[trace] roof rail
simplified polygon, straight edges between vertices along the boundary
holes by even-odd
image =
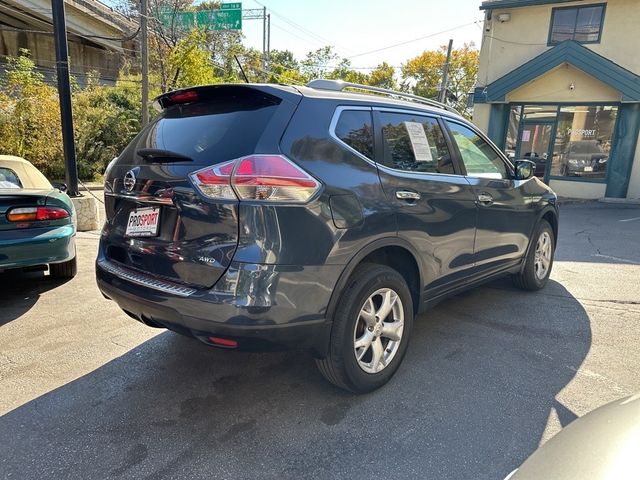
[[[457,115],[461,115],[456,109],[445,104],[431,99],[411,94],[383,88],[348,82],[342,80],[320,79],[309,81],[306,86],[315,89],[333,91],[342,91],[347,88],[351,88],[366,91],[384,94],[390,96],[395,96],[431,106],[444,109]]]

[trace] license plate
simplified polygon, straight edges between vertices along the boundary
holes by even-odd
[[[585,172],[591,172],[593,171],[593,167],[589,166],[585,166],[584,169]]]
[[[131,237],[147,237],[156,236],[158,233],[160,210],[159,206],[134,210],[130,212],[125,234]]]

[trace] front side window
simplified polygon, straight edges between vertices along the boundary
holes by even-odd
[[[370,159],[374,158],[373,148],[374,150],[373,132],[371,112],[367,110],[346,110],[341,113],[335,128],[335,135],[341,140],[355,150]]]
[[[464,164],[468,176],[484,178],[501,179],[508,178],[508,171],[504,162],[492,147],[476,133],[470,129],[457,123],[447,122],[452,135],[460,153],[461,160]]]
[[[435,118],[399,113],[380,113],[380,119],[382,127],[384,165],[395,169],[414,172],[429,173],[454,174],[452,159],[442,131],[438,122]]]
[[[605,8],[603,4],[597,5],[589,5],[577,7],[563,8],[555,8],[552,12],[550,39],[550,44],[556,44],[566,40],[574,40],[581,43],[596,43],[600,41],[602,27]]]
[[[0,188],[7,189],[21,189],[22,185],[16,173],[11,169],[4,167],[0,167]]]

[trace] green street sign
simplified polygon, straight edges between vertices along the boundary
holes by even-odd
[[[242,30],[242,10],[238,9],[226,9],[224,10],[210,10],[197,12],[197,23],[199,27],[215,30]]]
[[[189,30],[197,27],[209,30],[242,30],[242,4],[238,2],[234,3],[221,4],[221,9],[198,11],[194,12],[188,11],[179,11],[174,13],[172,10],[163,10],[159,12],[159,21],[166,27],[173,27],[179,30]]]

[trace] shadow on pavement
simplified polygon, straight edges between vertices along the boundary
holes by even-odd
[[[559,284],[552,281],[544,292],[532,294],[513,289],[503,280],[453,298],[428,311],[417,323],[407,357],[396,377],[383,389],[362,397],[338,391],[321,378],[309,356],[293,352],[261,354],[220,351],[171,333],[161,334],[86,375],[13,410],[0,419],[0,472],[18,478],[383,478],[502,479],[536,449],[553,408],[559,407],[555,397],[571,380],[591,346],[590,320],[580,304]],[[574,417],[566,408],[559,416],[565,424]]]
[[[0,326],[10,322],[18,318],[33,307],[37,302],[41,294],[60,286],[70,280],[53,279],[42,272],[10,272],[0,273]]]

